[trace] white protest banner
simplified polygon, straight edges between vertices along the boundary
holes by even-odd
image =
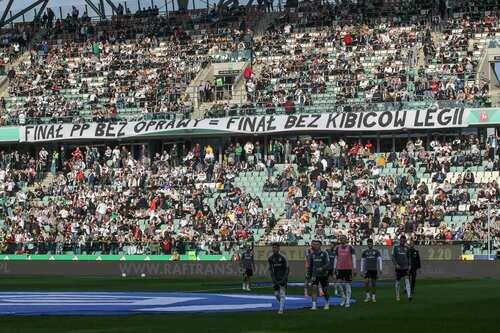
[[[38,142],[64,140],[109,140],[141,137],[179,135],[230,133],[239,134],[262,134],[292,132],[353,131],[391,131],[409,129],[430,129],[468,127],[468,121],[469,109],[455,108],[457,109],[437,109],[394,111],[374,112],[355,112],[316,114],[273,115],[251,116],[238,116],[221,118],[170,120],[151,120],[127,122],[80,123],[29,125],[20,127],[20,142]]]

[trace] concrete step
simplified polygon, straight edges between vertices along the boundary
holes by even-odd
[[[41,186],[42,187],[47,187],[49,186],[56,181],[57,176],[50,172],[46,172],[44,175],[42,180],[40,181],[35,182],[33,186],[27,187],[27,189],[32,191]]]
[[[11,71],[9,70],[13,68],[15,69],[24,61],[29,60],[30,56],[30,51],[26,51],[21,55],[12,63],[7,65],[6,68],[6,72]],[[7,76],[5,76],[0,78],[0,97],[3,97],[8,96],[9,86],[9,82]]]

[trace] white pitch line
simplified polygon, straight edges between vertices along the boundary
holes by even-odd
[[[213,305],[196,305],[182,306],[163,308],[155,308],[139,309],[139,311],[158,312],[183,312],[204,311],[208,311],[233,310],[237,309],[241,310],[246,309],[257,309],[271,308],[273,303],[259,303],[257,304],[235,304],[221,305],[217,304]]]
[[[46,292],[42,294],[40,293],[35,293],[27,292],[22,294],[18,293],[13,294],[7,293],[0,293],[0,297],[5,298],[46,298],[63,297],[74,298],[99,299],[103,299],[107,298],[111,299],[124,298],[136,298],[143,299],[149,296],[140,296],[134,295],[118,294],[114,296],[108,294],[104,295],[91,294],[79,293],[73,293],[69,294],[65,293],[63,294],[50,292]]]
[[[228,297],[233,298],[254,299],[271,300],[275,300],[276,298],[275,296],[250,294],[218,294],[218,296]],[[304,298],[292,297],[287,297],[287,300],[301,300]]]

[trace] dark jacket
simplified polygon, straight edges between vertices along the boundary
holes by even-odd
[[[421,268],[421,263],[419,253],[419,251],[414,248],[410,248],[409,250],[410,266],[410,270],[416,270]]]

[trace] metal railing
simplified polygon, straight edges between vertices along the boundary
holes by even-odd
[[[232,116],[276,114],[311,113],[356,112],[378,112],[412,110],[431,108],[470,108],[489,107],[500,103],[500,94],[492,97],[493,102],[479,99],[471,102],[463,101],[425,99],[420,101],[398,102],[367,102],[361,101],[340,103],[330,102],[308,101],[303,104],[295,102],[290,106],[251,102],[246,94],[242,94],[228,90],[219,90],[215,88],[208,99],[197,93],[192,94],[198,101],[192,100],[192,105],[196,105],[206,110],[204,117],[211,118],[216,118]],[[122,113],[118,112],[115,116],[84,114],[62,116],[26,117],[21,121],[19,117],[5,116],[0,126],[59,123],[69,123],[123,121],[129,121],[161,119],[167,120],[172,119],[182,119],[191,118],[194,111],[194,106],[184,107],[181,111],[142,112],[132,113],[128,112]]]
[[[377,112],[392,111],[413,110],[429,108],[457,108],[468,107],[473,108],[489,106],[489,103],[485,103],[481,101],[477,101],[469,103],[468,102],[433,100],[426,100],[422,101],[402,102],[382,102],[378,103],[360,102],[336,103],[320,103],[306,104],[302,105],[295,103],[290,107],[286,107],[282,105],[267,105],[263,103],[255,103],[235,104],[231,105],[225,104],[215,104],[207,111],[206,116],[215,118],[220,117],[247,115],[280,114],[303,113],[321,113],[344,112]]]

